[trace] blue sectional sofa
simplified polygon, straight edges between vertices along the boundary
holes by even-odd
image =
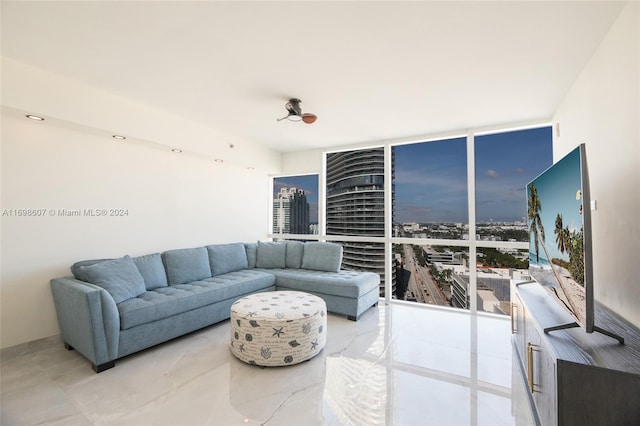
[[[357,320],[363,312],[378,303],[380,276],[374,273],[340,270],[343,248],[335,243],[286,241],[276,242],[217,244],[204,247],[173,250],[143,256],[81,261],[71,266],[73,276],[51,279],[51,286],[59,324],[65,345],[69,349],[75,349],[90,361],[94,370],[100,372],[114,366],[117,359],[229,318],[231,304],[247,294],[282,289],[303,291],[324,298],[329,312],[345,315],[352,320]]]

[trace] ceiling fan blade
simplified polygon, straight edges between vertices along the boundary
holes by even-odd
[[[303,114],[302,115],[302,121],[306,123],[306,124],[310,124],[314,123],[317,119],[317,117],[315,114],[309,113],[305,113]]]

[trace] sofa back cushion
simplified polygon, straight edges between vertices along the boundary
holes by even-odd
[[[245,248],[248,264],[248,268],[254,268],[256,267],[257,259],[257,243],[245,243]]]
[[[88,266],[109,260],[115,260],[112,258],[105,258],[103,259],[97,259],[85,260],[74,263],[70,268],[73,275],[76,279],[82,280],[85,281],[80,277],[79,272],[79,268],[83,266]]]
[[[244,244],[242,243],[233,243],[231,244],[224,244],[210,245],[205,248],[207,248],[212,276],[216,276],[230,272],[246,269],[248,268],[248,262]]]
[[[299,241],[286,241],[286,255],[285,262],[287,268],[293,268],[297,269],[301,268],[304,247],[304,243]]]
[[[286,243],[280,242],[260,242],[259,240],[257,250],[257,256],[256,267],[261,268],[286,268]]]
[[[167,251],[162,254],[163,261],[167,275],[169,285],[173,285],[189,283],[211,277],[211,271],[207,249],[203,247],[194,248],[171,250]]]
[[[306,242],[304,248],[302,262],[302,268],[313,270],[333,272],[339,272],[342,260],[343,250],[341,245],[335,243],[321,242]]]
[[[138,296],[142,294],[146,291],[144,279],[130,256],[124,256],[124,258],[108,260],[87,265],[80,265],[75,268],[77,274],[76,278],[104,288],[113,298],[116,304]]]
[[[134,263],[138,269],[144,280],[145,286],[147,291],[162,287],[166,287],[168,285],[167,278],[161,256],[159,253],[145,255],[132,258]]]

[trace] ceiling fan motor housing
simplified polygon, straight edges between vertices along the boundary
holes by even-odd
[[[295,98],[291,98],[287,104],[286,107],[290,114],[293,114],[298,116],[302,116],[302,112],[300,107],[300,103],[301,103],[300,99]]]
[[[279,118],[276,120],[279,121],[286,119],[290,121],[302,121],[307,124],[313,124],[317,119],[317,115],[310,113],[305,113],[303,114],[300,106],[301,100],[297,98],[292,98],[286,103],[285,107],[289,114],[285,117]]]

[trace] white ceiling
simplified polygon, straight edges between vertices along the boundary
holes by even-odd
[[[624,3],[583,1],[437,2],[241,2],[11,2],[2,0],[2,55],[76,80],[284,152],[417,136],[446,131],[549,118],[620,12]],[[287,114],[283,106],[289,97],[301,97],[303,111],[316,113],[320,119],[313,125],[275,120]]]

